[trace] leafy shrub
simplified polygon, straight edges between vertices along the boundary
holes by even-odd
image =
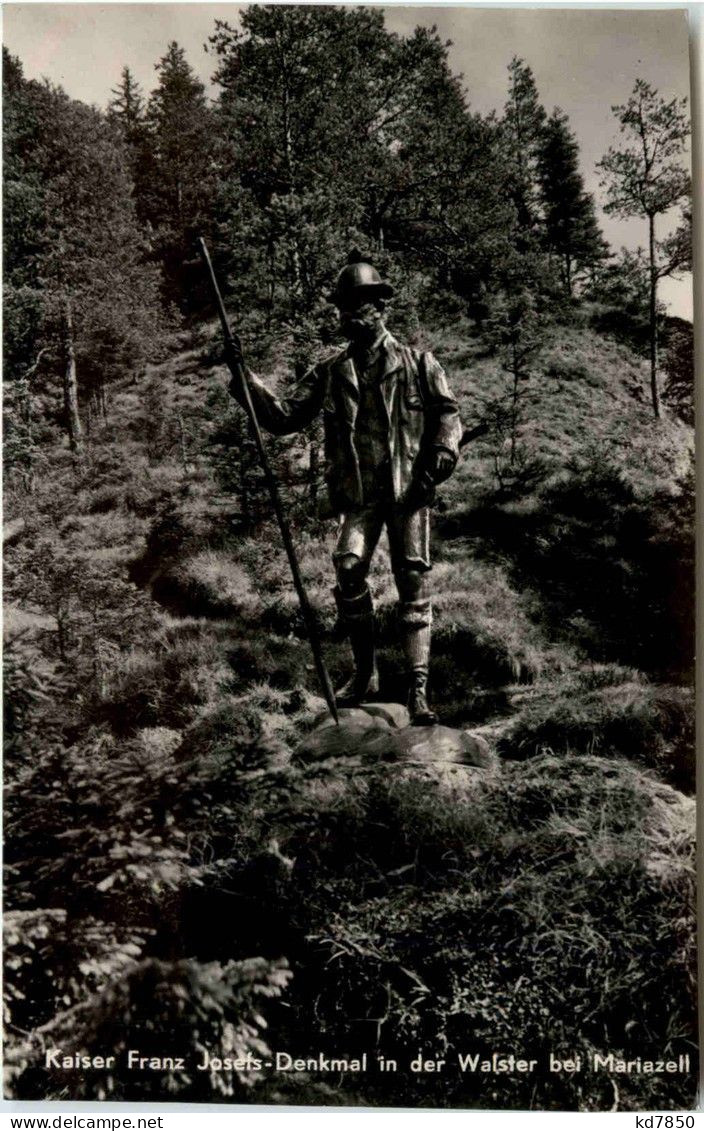
[[[95,1049],[109,1049],[116,1057],[115,1067],[104,1071],[81,1071],[71,1075],[71,1097],[83,1099],[208,1099],[216,1095],[245,1100],[256,1076],[247,1066],[247,1057],[262,1061],[272,1054],[261,1033],[266,1023],[261,1014],[264,1001],[279,996],[291,976],[285,961],[270,962],[260,958],[224,963],[200,963],[192,960],[166,961],[152,958],[134,962],[98,991],[82,999],[73,1009],[57,1015],[44,1029],[44,1040],[56,1047],[91,1055]],[[15,1094],[21,1099],[65,1096],[66,1073],[43,1065],[43,1047],[31,1039],[11,1051],[9,1069],[16,1079]],[[155,1057],[160,1063],[171,1053],[173,1062],[162,1071],[128,1069],[128,1051],[137,1049],[141,1057]],[[238,1068],[197,1072],[195,1068],[210,1050],[241,1064]]]
[[[89,506],[90,513],[107,513],[119,506],[122,500],[123,493],[120,488],[107,485],[96,490],[91,493],[91,500]]]
[[[583,382],[593,388],[603,388],[606,383],[603,377],[584,361],[579,358],[560,357],[549,362],[544,373],[548,379],[569,382]]]
[[[595,305],[591,318],[591,326],[601,334],[611,336],[629,345],[636,351],[645,354],[648,342],[648,321],[647,314],[636,308],[626,310],[622,304],[617,306]]]
[[[113,981],[118,981],[142,954],[148,932],[138,932],[128,926],[107,923],[90,916],[69,917],[64,909],[9,910],[4,920],[5,1022],[14,1030],[20,1032],[30,1026],[50,1024],[52,1018],[74,1008],[86,994],[100,993]]]
[[[216,779],[230,777],[234,774],[287,762],[290,755],[284,737],[293,737],[292,723],[279,712],[286,695],[269,693],[268,711],[261,708],[261,696],[258,703],[252,694],[224,699],[210,712],[195,723],[186,733],[181,749],[181,756],[197,759],[199,775],[212,776]],[[209,764],[214,768],[210,773],[205,769]]]

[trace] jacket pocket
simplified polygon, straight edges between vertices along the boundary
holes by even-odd
[[[410,370],[406,376],[404,392],[404,400],[407,408],[415,410],[422,410],[424,406],[420,393],[415,374]]]

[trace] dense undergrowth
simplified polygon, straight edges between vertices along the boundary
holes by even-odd
[[[668,414],[656,422],[642,398],[643,368],[626,344],[597,333],[584,322],[559,328],[531,381],[517,459],[508,475],[505,443],[495,430],[472,444],[439,499],[435,520],[433,696],[445,723],[479,729],[495,742],[503,762],[495,776],[464,769],[363,768],[350,762],[300,767],[290,757],[320,706],[302,623],[242,418],[228,400],[211,327],[200,328],[141,383],[118,386],[78,471],[57,432],[48,435],[33,495],[6,491],[7,516],[25,523],[6,555],[6,1060],[9,1092],[16,1097],[233,1100],[554,1108],[682,1108],[693,1103],[693,1076],[582,1074],[557,1078],[543,1069],[545,1055],[693,1056],[695,1048],[693,905],[692,486],[690,430]],[[330,593],[334,525],[318,517],[314,432],[271,444],[334,679],[348,668]],[[467,426],[490,416],[506,376],[470,323],[460,318],[429,335],[448,371]],[[403,1067],[421,1048],[449,1063],[442,1076],[395,1073],[289,1076],[250,1069],[272,1051],[395,1057]],[[382,698],[402,700],[405,688],[385,545],[372,569],[381,644]],[[529,1077],[460,1073],[457,1053],[495,1051],[538,1057],[542,1067]],[[45,1067],[46,1048],[118,1054],[116,1071],[68,1072]],[[186,1066],[161,1073],[120,1068],[128,1050],[183,1056]],[[232,1071],[196,1070],[205,1052],[242,1060]],[[283,377],[280,350],[267,372]]]

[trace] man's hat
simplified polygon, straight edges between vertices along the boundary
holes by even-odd
[[[348,263],[339,273],[334,289],[327,297],[327,301],[336,305],[340,310],[353,297],[357,300],[361,297],[375,298],[391,298],[394,292],[390,284],[383,282],[377,270],[356,251],[352,251],[348,257]]]

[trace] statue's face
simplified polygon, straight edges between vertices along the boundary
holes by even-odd
[[[373,343],[378,335],[381,321],[381,313],[373,302],[361,300],[360,302],[349,301],[344,309],[339,310],[339,320],[341,331],[351,343],[361,345]]]

